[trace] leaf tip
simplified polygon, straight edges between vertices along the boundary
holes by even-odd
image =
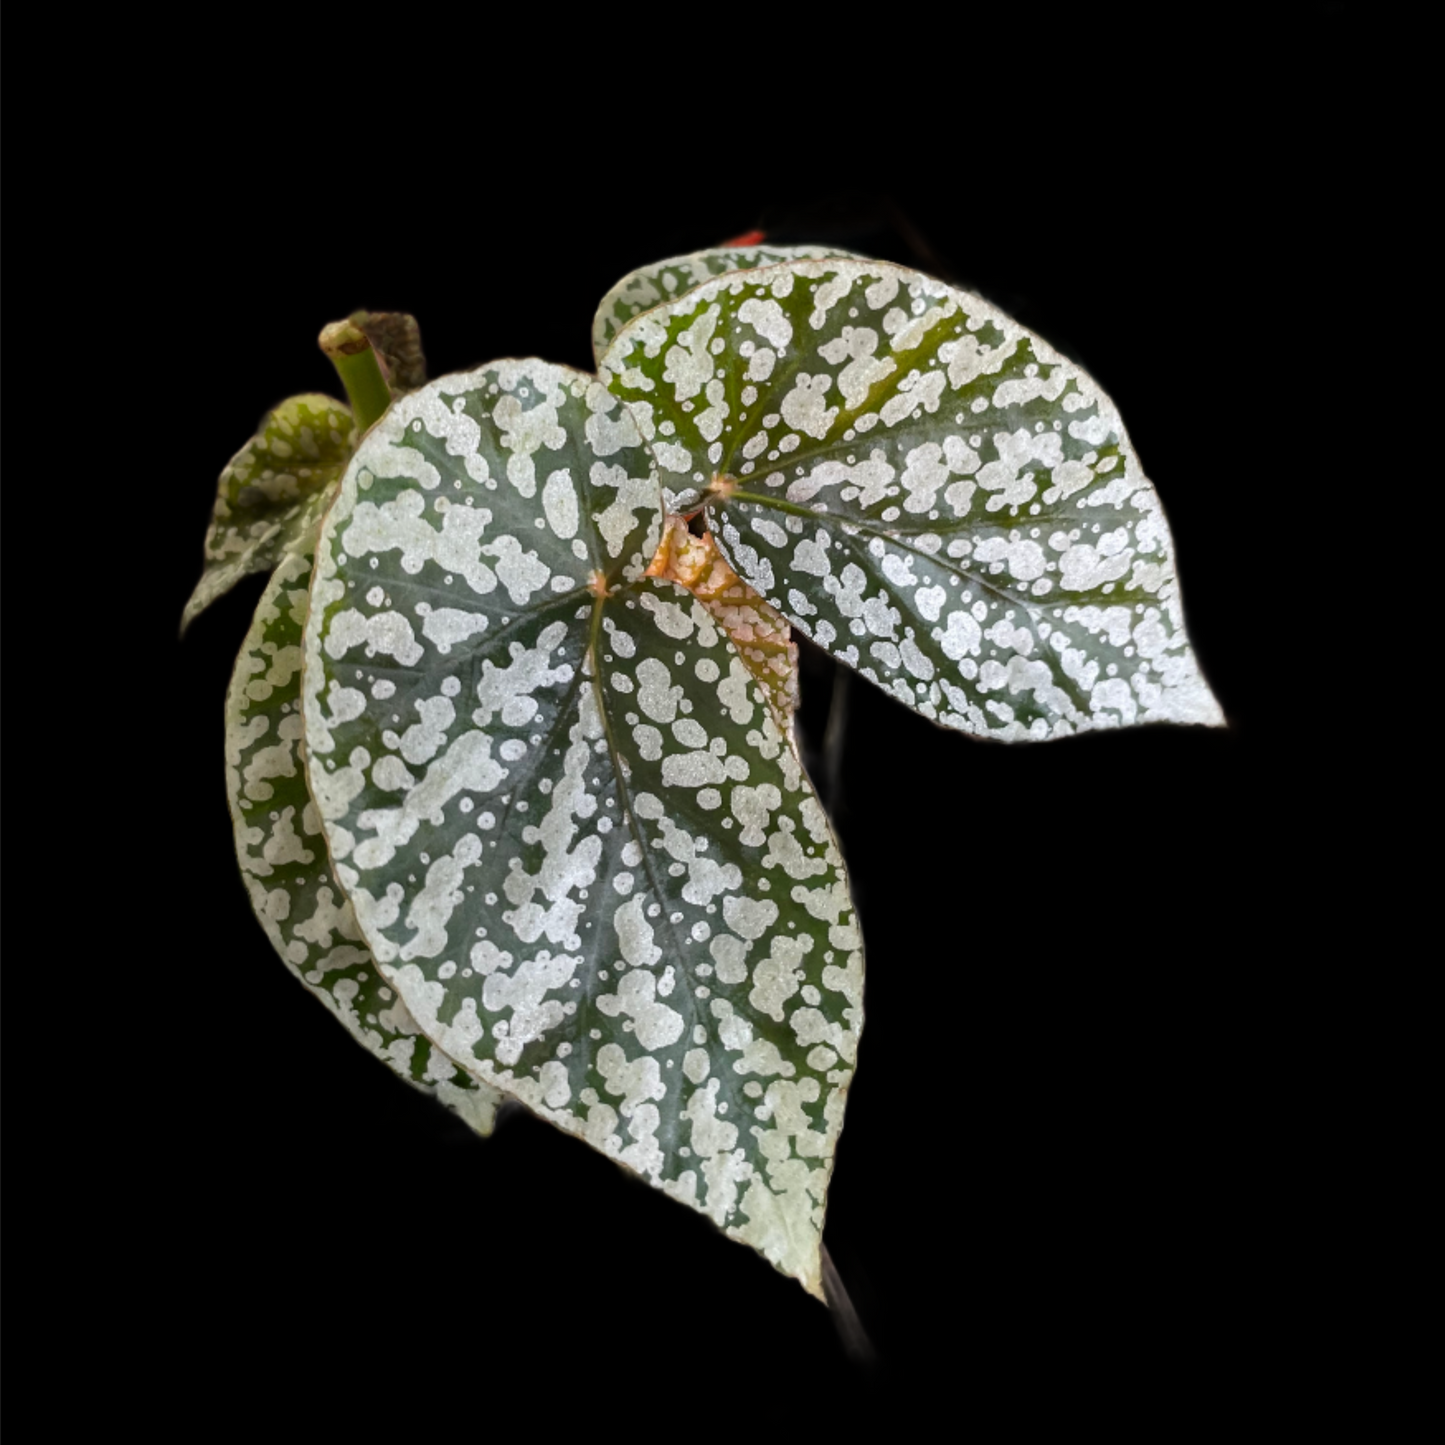
[[[183,608],[177,634],[177,641],[183,641],[191,625],[203,609],[205,605],[198,600],[199,585],[188,599]]]

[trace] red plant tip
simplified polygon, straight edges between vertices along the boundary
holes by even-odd
[[[721,243],[721,248],[732,248],[759,245],[765,238],[765,231],[755,229],[746,232],[734,238]]]

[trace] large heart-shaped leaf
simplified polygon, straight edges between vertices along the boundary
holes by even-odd
[[[693,287],[719,275],[766,266],[793,259],[853,257],[856,253],[818,245],[783,246],[761,244],[746,246],[723,246],[662,260],[633,271],[616,283],[599,304],[593,323],[593,356],[599,359],[622,326],[638,314],[685,293]]]
[[[626,323],[603,358],[603,378],[631,410],[656,460],[670,507],[707,504],[720,548],[737,572],[813,640],[937,723],[1004,740],[1050,738],[1094,728],[1149,721],[1221,723],[1221,711],[1199,672],[1184,630],[1170,538],[1156,493],[1139,466],[1115,407],[1086,373],[983,300],[901,267],[875,261],[796,261],[710,281]]]
[[[239,863],[255,914],[279,955],[306,987],[329,1007],[355,1038],[409,1082],[436,1095],[479,1133],[490,1134],[500,1093],[461,1071],[432,1043],[423,1039],[406,1006],[378,970],[329,865],[319,817],[306,788],[301,757],[301,647],[315,534],[280,561],[264,593],[237,660],[226,703],[227,784]]]
[[[750,673],[708,611],[677,584],[644,575],[661,537],[658,484],[629,416],[595,379],[541,362],[502,362],[435,382],[395,404],[363,441],[322,529],[305,640],[305,719],[309,775],[335,866],[368,945],[426,1034],[464,1067],[703,1213],[821,1297],[819,1250],[824,1198],[861,1024],[862,955],[841,860],[819,803]]]
[[[221,474],[211,523],[204,543],[204,573],[183,609],[182,634],[197,616],[245,576],[272,569],[282,557],[309,541],[356,444],[350,408],[325,395],[307,394],[286,399],[264,417],[257,432],[233,457]]]

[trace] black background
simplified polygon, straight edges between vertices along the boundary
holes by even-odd
[[[1298,1236],[1281,1184],[1298,1141],[1296,1089],[1280,1048],[1293,1026],[1285,831],[1298,825],[1304,761],[1290,729],[1296,653],[1284,621],[1260,633],[1259,536],[1277,537],[1288,448],[1261,412],[1315,268],[1349,142],[1332,85],[1351,19],[1346,7],[1324,6],[1262,57],[1251,35],[1112,36],[1084,85],[1064,43],[1040,71],[1000,60],[940,87],[928,125],[894,108],[870,145],[845,93],[804,117],[777,103],[775,145],[739,119],[744,155],[727,161],[728,106],[703,85],[709,127],[670,150],[602,105],[570,122],[530,105],[529,72],[444,117],[377,100],[372,137],[326,104],[237,110],[223,83],[192,77],[137,113],[125,181],[127,343],[166,420],[166,446],[137,458],[151,503],[126,543],[138,564],[127,600],[146,649],[144,744],[165,777],[131,802],[135,882],[109,910],[143,908],[150,948],[118,942],[125,969],[164,981],[131,1002],[139,1038],[105,1087],[104,1125],[125,1139],[96,1326],[109,1348],[157,1363],[208,1411],[414,1408],[430,1430],[485,1423],[504,1402],[538,1423],[634,1411],[637,1424],[726,1413],[725,1392],[779,1393],[809,1420],[867,1401],[978,1420],[1217,1418],[1275,1370]],[[853,683],[835,817],[866,939],[867,1021],[831,1190],[826,1239],[878,1354],[872,1369],[845,1359],[827,1312],[757,1257],[582,1145],[522,1113],[483,1143],[357,1048],[270,952],[237,878],[222,773],[223,690],[263,580],[244,583],[175,642],[219,471],[269,406],[291,392],[339,390],[314,334],[358,306],[416,313],[434,377],[500,356],[536,355],[588,369],[594,304],[630,268],[757,228],[778,242],[825,241],[917,266],[983,294],[1088,368],[1118,405],[1172,525],[1188,627],[1229,729],[1139,728],[1040,746],[997,747],[938,730],[861,682]],[[807,658],[801,726],[815,748],[830,703],[831,664]]]

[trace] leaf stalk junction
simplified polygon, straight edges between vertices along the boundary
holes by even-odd
[[[359,435],[365,433],[382,415],[391,403],[391,392],[371,343],[364,331],[351,319],[329,323],[320,333],[318,344],[334,365],[346,391]]]

